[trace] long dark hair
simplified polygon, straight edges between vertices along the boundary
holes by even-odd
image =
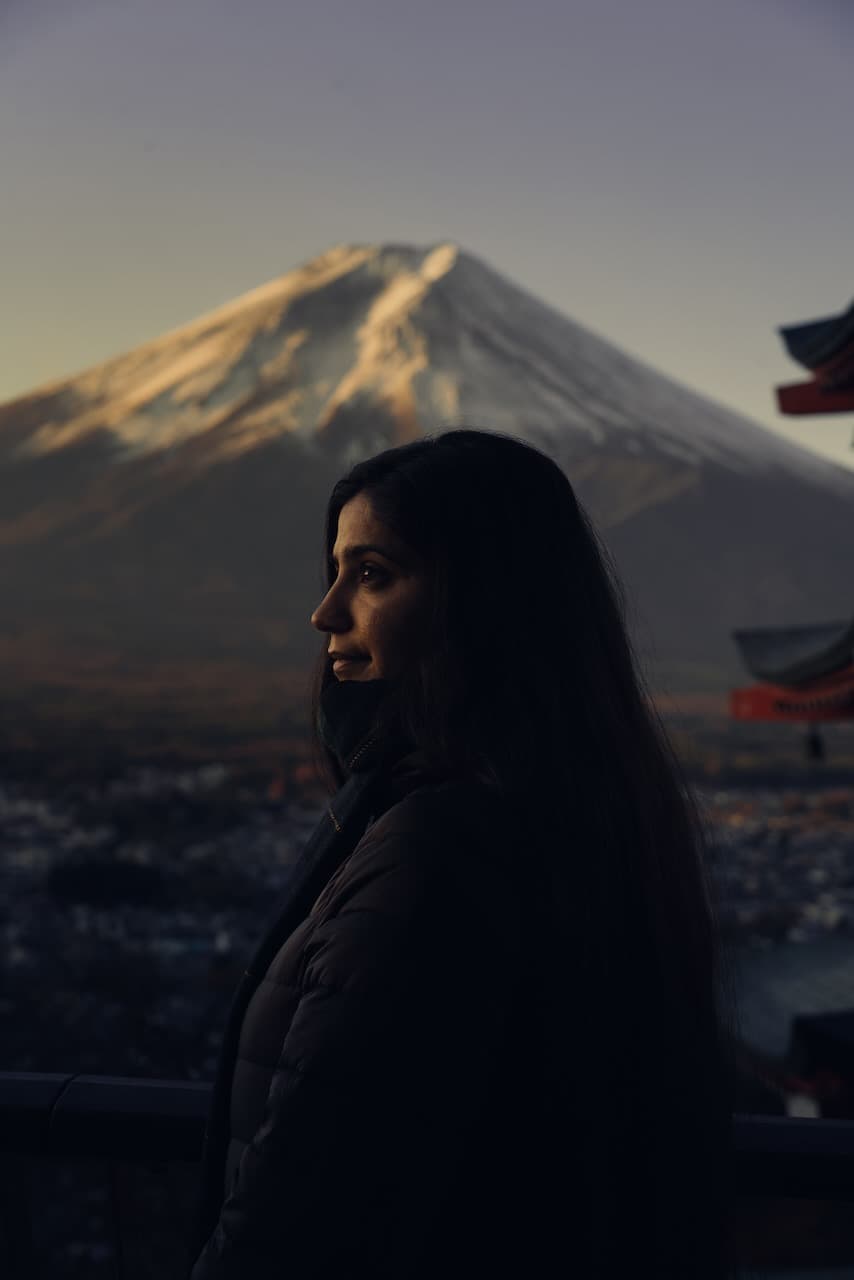
[[[655,1277],[722,1277],[736,1274],[730,1232],[737,1003],[709,868],[710,832],[647,689],[627,631],[627,599],[613,561],[560,467],[543,452],[516,437],[489,431],[460,429],[434,434],[359,462],[334,487],[326,511],[323,575],[327,590],[335,577],[331,559],[340,510],[354,495],[365,494],[375,515],[431,566],[432,618],[424,656],[396,681],[396,713],[429,766],[476,778],[519,814],[519,877],[540,888],[542,911],[533,923],[531,1001],[541,1008],[543,1090],[564,1105],[550,1115],[561,1168],[577,1168],[555,1195],[555,1212],[568,1214],[568,1249],[578,1259],[579,1233],[589,1229],[589,1261],[622,1258]],[[317,731],[320,696],[334,676],[324,645],[311,683],[315,761],[331,794],[345,778]]]

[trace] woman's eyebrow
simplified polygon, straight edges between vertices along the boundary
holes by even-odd
[[[387,550],[377,544],[364,543],[354,545],[348,548],[343,553],[344,560],[352,560],[362,554],[371,552],[379,554],[395,563],[400,563],[398,558]],[[334,564],[338,563],[337,557],[333,553],[330,558]]]

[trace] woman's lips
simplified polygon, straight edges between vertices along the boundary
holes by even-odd
[[[368,660],[365,658],[359,658],[357,659],[336,659],[333,664],[333,670],[336,674],[340,672],[359,665]]]

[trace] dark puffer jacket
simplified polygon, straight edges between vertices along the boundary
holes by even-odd
[[[537,1215],[548,1212],[544,1191],[555,1170],[542,1166],[532,1100],[531,1042],[524,1029],[527,1012],[524,931],[532,915],[507,817],[485,789],[471,782],[418,787],[378,816],[319,896],[310,914],[281,947],[245,1011],[232,1089],[230,1136],[221,1219],[192,1270],[192,1280],[406,1280],[545,1275],[555,1258]]]

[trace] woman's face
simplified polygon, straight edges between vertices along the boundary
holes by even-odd
[[[341,508],[333,552],[335,581],[311,617],[311,623],[320,632],[329,632],[329,652],[358,653],[360,660],[333,667],[337,680],[369,680],[394,677],[418,652],[424,639],[427,598],[427,577],[416,556],[383,524],[374,517],[368,498],[359,493]]]

